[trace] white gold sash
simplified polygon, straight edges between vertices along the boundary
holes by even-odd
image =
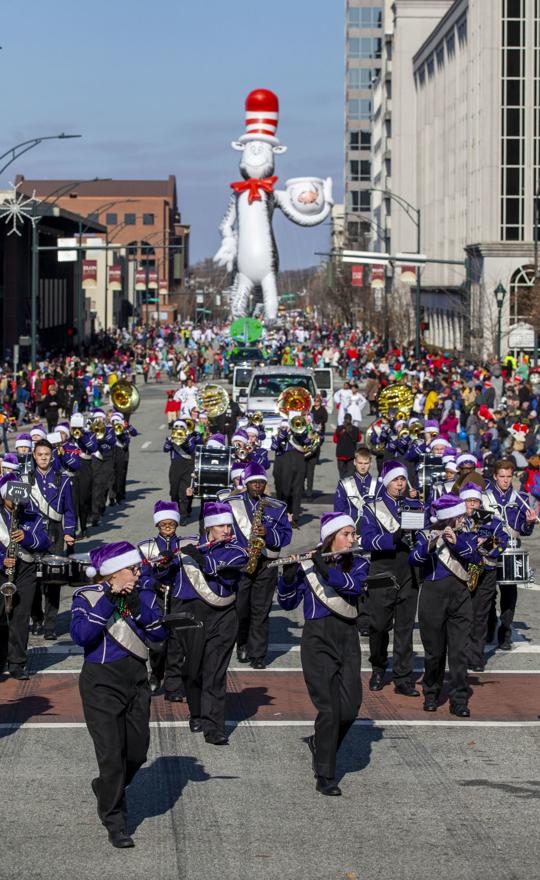
[[[379,499],[373,506],[372,510],[376,518],[391,535],[400,528],[400,524],[388,508],[384,501]]]
[[[308,561],[301,563],[306,579],[312,591],[318,600],[333,613],[345,619],[350,620],[358,618],[358,610],[356,605],[351,605],[343,598],[330,586],[321,582],[312,563]]]
[[[42,515],[51,520],[58,522],[62,522],[62,514],[57,512],[48,502],[41,492],[37,482],[35,482],[31,487],[30,495]]]
[[[186,554],[182,556],[183,567],[188,578],[194,588],[201,599],[211,606],[218,608],[224,608],[234,603],[236,598],[234,594],[227,596],[219,596],[210,588],[202,572],[196,565],[194,560]]]
[[[248,543],[250,538],[252,525],[246,510],[244,499],[242,496],[234,496],[227,499],[231,507],[234,518],[242,534]],[[262,550],[262,555],[269,558],[277,558],[279,555],[279,551],[270,550],[266,547]]]
[[[108,620],[105,627],[107,631],[116,642],[129,653],[139,659],[146,661],[149,654],[148,649],[145,643],[131,627],[126,619],[118,616],[118,612],[116,610]],[[83,595],[92,607],[96,606],[100,598],[104,595],[103,591],[87,590],[81,590],[78,595]]]

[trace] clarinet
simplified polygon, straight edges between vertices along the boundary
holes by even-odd
[[[13,600],[13,596],[18,591],[14,581],[15,571],[15,566],[6,569],[8,580],[0,585],[0,594],[4,599],[4,604],[6,617],[8,617],[12,610]],[[13,536],[18,529],[19,525],[19,507],[16,505],[12,512],[8,546],[6,552],[6,558],[16,558],[17,554],[17,542],[14,541]]]

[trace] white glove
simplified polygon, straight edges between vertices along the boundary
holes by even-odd
[[[233,266],[237,256],[237,239],[233,236],[228,236],[223,238],[221,246],[213,259],[218,265],[226,267],[229,272],[233,270]]]

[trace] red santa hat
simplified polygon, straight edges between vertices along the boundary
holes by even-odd
[[[247,97],[245,102],[246,124],[246,133],[239,138],[239,143],[244,144],[253,140],[262,140],[274,146],[280,145],[276,135],[279,116],[279,101],[277,95],[268,89],[254,89]]]
[[[482,404],[479,408],[478,413],[479,417],[484,420],[489,422],[494,420],[493,414],[485,404]]]
[[[526,439],[528,433],[529,427],[527,424],[519,423],[514,423],[511,427],[509,431],[510,435],[516,440],[524,443]]]

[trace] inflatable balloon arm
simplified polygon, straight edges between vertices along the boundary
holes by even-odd
[[[324,182],[323,191],[324,200],[320,210],[315,213],[308,214],[298,211],[292,201],[290,189],[274,191],[274,195],[275,203],[292,222],[304,226],[313,226],[319,224],[325,220],[329,215],[334,202],[332,195],[332,178],[328,177]]]
[[[229,272],[233,270],[234,264],[236,260],[238,251],[238,241],[235,226],[237,218],[237,201],[236,196],[232,196],[229,201],[227,211],[220,226],[220,230],[222,238],[222,242],[220,247],[213,259],[217,264],[226,267]]]

